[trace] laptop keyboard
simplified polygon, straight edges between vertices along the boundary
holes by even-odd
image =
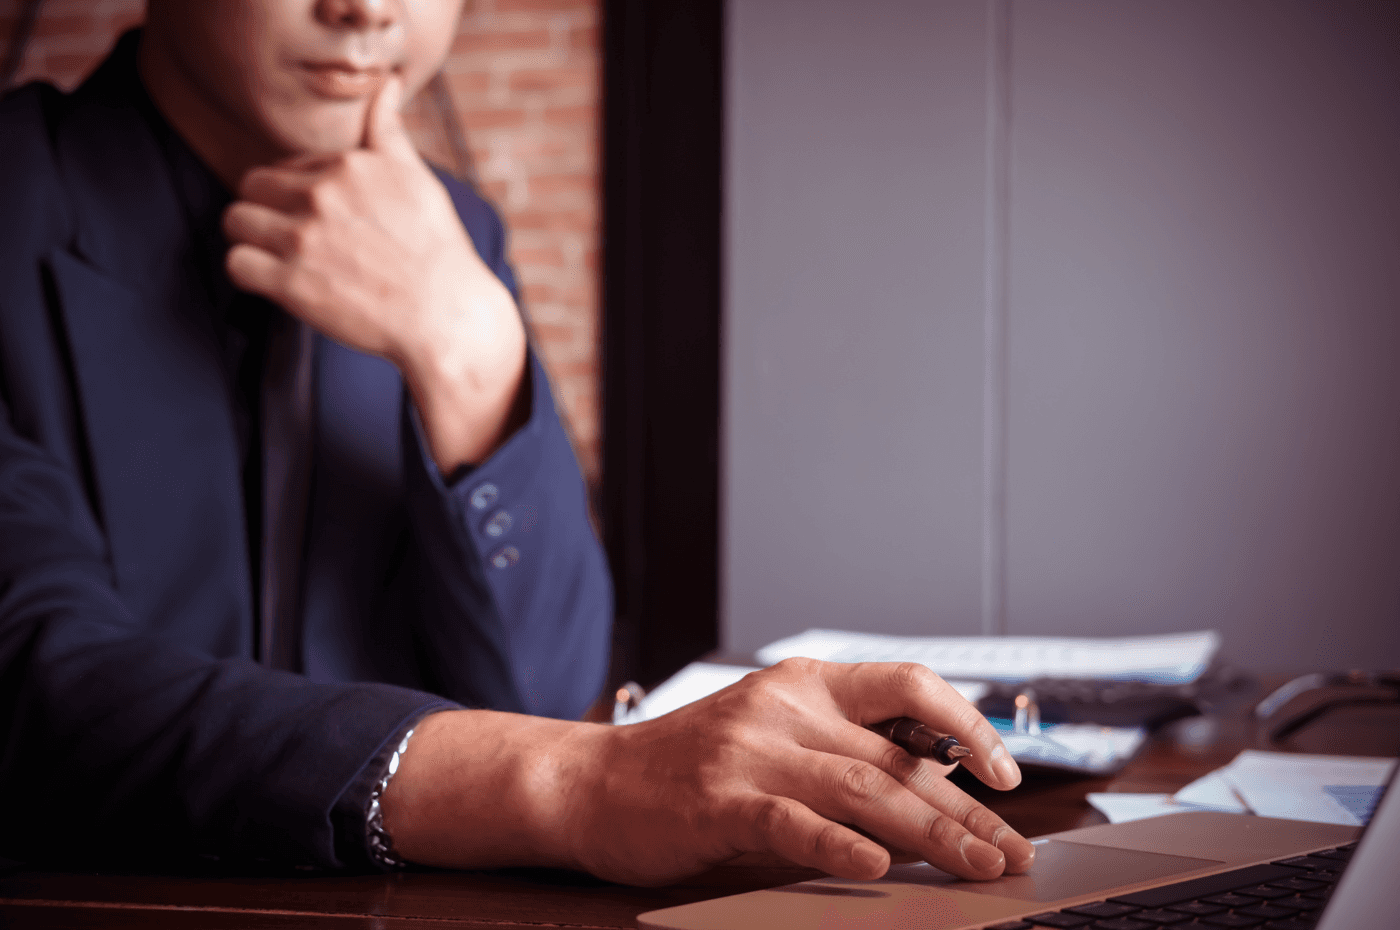
[[[1065,928],[1069,930],[1220,930],[1224,928],[1258,928],[1262,930],[1313,930],[1327,898],[1356,847],[1354,843],[1332,849],[1163,886],[995,925],[988,930],[1038,930],[1042,928]]]

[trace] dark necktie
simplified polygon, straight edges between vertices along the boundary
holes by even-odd
[[[260,420],[262,454],[261,585],[259,661],[274,668],[297,670],[301,669],[300,582],[310,476],[312,424],[312,367],[313,333],[303,322],[279,311],[272,315],[262,379]]]

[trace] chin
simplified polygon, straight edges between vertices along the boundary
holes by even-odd
[[[312,155],[342,152],[361,147],[364,134],[364,121],[369,101],[353,101],[343,104],[323,105],[315,107],[309,112],[289,114],[281,122],[283,131],[278,133],[283,142],[283,147],[289,155]]]

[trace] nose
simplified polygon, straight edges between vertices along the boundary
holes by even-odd
[[[325,25],[338,28],[372,31],[388,29],[397,23],[400,13],[400,0],[317,0],[315,11],[317,19]]]

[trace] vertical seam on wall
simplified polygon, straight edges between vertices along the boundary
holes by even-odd
[[[1011,0],[987,0],[986,198],[985,203],[984,282],[983,477],[982,628],[983,635],[1004,635],[1007,631],[1008,349],[1007,345],[1009,273],[1011,90]]]

